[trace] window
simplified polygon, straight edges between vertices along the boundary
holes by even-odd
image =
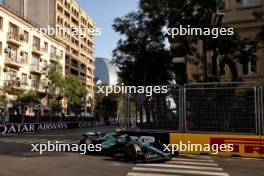
[[[15,25],[11,23],[9,23],[9,35],[12,37],[17,39],[19,35],[19,30],[18,26]]]
[[[257,72],[257,66],[256,53],[257,51],[256,46],[251,46],[253,47],[248,46],[247,49],[248,50],[249,50],[252,55],[249,56],[247,61],[244,61],[242,64],[243,74],[246,75],[255,75]]]
[[[8,46],[10,52],[7,54],[8,58],[10,58],[12,62],[17,62],[17,48],[10,46]]]
[[[24,31],[23,34],[23,42],[24,40],[27,44],[29,40],[29,33],[26,31]]]
[[[247,62],[242,64],[243,68],[243,74],[246,75],[255,75],[257,72],[257,67],[256,58],[252,58]]]
[[[3,17],[0,17],[0,30],[3,30]]]
[[[246,6],[255,5],[256,4],[256,0],[240,0],[240,2],[242,6]]]
[[[40,49],[40,39],[38,37],[34,36],[33,39],[33,47],[37,47],[35,48]]]
[[[33,88],[38,90],[39,88],[40,77],[35,75],[32,75],[31,78],[31,85]]]
[[[217,9],[220,10],[224,10],[225,8],[225,0],[217,0]]]
[[[22,85],[27,85],[27,74],[23,73],[22,74],[22,80],[21,78]]]
[[[6,74],[6,80],[16,80],[17,76],[17,72],[13,70],[9,70]]]
[[[32,56],[31,65],[38,66],[39,66],[39,64],[40,60],[38,56],[33,54]]]
[[[48,43],[46,42],[44,42],[44,51],[47,52],[48,52]]]
[[[28,64],[28,52],[23,52],[23,56],[21,60],[21,64],[25,64],[24,65]]]
[[[2,55],[2,42],[0,42],[0,55]]]
[[[57,48],[53,46],[51,46],[51,54],[56,54],[57,52]]]

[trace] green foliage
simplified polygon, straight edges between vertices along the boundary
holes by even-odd
[[[86,101],[86,97],[87,93],[86,87],[82,85],[80,81],[76,76],[70,75],[71,76],[67,76],[65,80],[66,81],[65,92],[64,90],[64,95],[67,99],[68,103],[69,106],[75,109],[83,103],[87,102]]]
[[[114,57],[114,61],[119,68],[120,72],[120,76],[126,85],[146,85],[163,84],[167,84],[167,81],[171,79],[171,77],[168,71],[170,68],[172,57],[169,50],[165,48],[165,36],[162,35],[162,27],[159,23],[159,21],[150,21],[146,14],[141,11],[133,12],[121,18],[116,18],[114,22],[113,27],[115,31],[120,33],[123,37],[120,39],[116,48],[113,52]]]
[[[66,82],[63,75],[62,74],[61,67],[58,63],[56,64],[55,64],[51,66],[46,68],[47,72],[46,76],[50,82],[49,87],[48,86],[50,93],[54,95],[55,93],[55,89],[58,88],[60,92],[59,94],[63,94],[64,88],[65,90]]]
[[[108,119],[111,117],[116,117],[117,115],[118,108],[118,104],[120,100],[120,96],[119,96],[116,94],[112,93],[107,96],[103,93],[97,93],[98,89],[99,88],[95,87],[95,107],[96,117],[100,118],[99,117],[103,118],[106,122],[110,120]],[[99,85],[102,86],[104,86],[104,84]]]
[[[216,9],[217,0],[191,0],[193,1],[185,0],[155,0],[151,1],[147,0],[140,0],[140,7],[141,11],[146,14],[151,21],[155,22],[159,21],[159,24],[166,28],[179,28],[180,25],[185,26],[189,25],[196,28],[213,28],[218,27],[227,28],[227,26],[221,22],[214,22],[212,17],[217,13],[217,7]],[[252,50],[254,50],[255,45],[254,41],[247,39],[242,39],[237,32],[232,36],[220,36],[214,40],[211,36],[178,36],[174,39],[168,36],[171,43],[175,43],[178,45],[171,51],[174,57],[185,57],[187,62],[190,60],[196,63],[204,62],[205,61],[204,57],[200,56],[196,48],[194,47],[198,40],[202,40],[206,46],[203,54],[207,51],[217,49],[221,55],[222,61],[223,63],[228,65],[231,70],[233,78],[232,77],[233,81],[237,80],[238,78],[236,67],[236,63],[248,62],[252,55]],[[177,72],[175,76],[183,74],[178,72]],[[244,49],[249,47],[253,49],[246,50]],[[177,70],[183,71],[185,70],[176,69]]]
[[[40,103],[40,99],[39,95],[36,92],[32,91],[28,91],[30,92],[26,92],[18,96],[16,101],[19,102],[24,105],[39,105]]]

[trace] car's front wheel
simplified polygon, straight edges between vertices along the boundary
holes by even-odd
[[[134,145],[129,145],[125,150],[124,156],[124,160],[129,161],[136,161],[137,159],[137,152]]]

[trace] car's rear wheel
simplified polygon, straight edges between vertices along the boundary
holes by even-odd
[[[82,137],[84,138],[80,140],[80,145],[88,145],[92,143],[92,141],[86,137]],[[89,152],[87,149],[84,154],[88,154]],[[79,152],[84,152],[82,151],[81,151]]]
[[[129,145],[125,150],[124,156],[124,160],[129,161],[136,161],[137,159],[137,152],[134,145]]]
[[[92,143],[92,141],[86,137],[84,137],[80,140],[80,144],[84,144],[88,145]]]

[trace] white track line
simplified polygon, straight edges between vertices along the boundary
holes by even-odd
[[[185,164],[189,165],[187,164],[191,165],[195,165],[210,166],[220,166],[216,163],[212,163],[198,162],[193,162],[179,161],[169,161],[166,163],[171,164]]]
[[[197,155],[193,154],[195,155],[187,154],[180,154],[180,156],[184,156],[192,158],[196,158],[205,159],[211,159],[211,157],[206,155]]]
[[[166,164],[137,164],[137,166],[146,167],[158,167],[173,168],[191,169],[202,170],[220,171],[223,171],[223,168],[213,167],[208,167],[198,166],[182,165]]]
[[[150,168],[134,167],[133,170],[136,171],[143,171],[160,172],[174,173],[179,174],[190,174],[201,175],[206,176],[204,175],[217,176],[229,176],[229,174],[228,173],[220,172],[201,171],[197,170],[189,170],[173,169],[166,169]]]
[[[174,175],[168,174],[161,174],[147,173],[141,173],[131,172],[126,175],[128,176],[183,176],[181,175],[176,175],[172,174]]]
[[[216,162],[212,159],[205,159],[207,160],[203,159],[198,159],[184,158],[172,158],[171,161],[191,161],[206,162]]]

